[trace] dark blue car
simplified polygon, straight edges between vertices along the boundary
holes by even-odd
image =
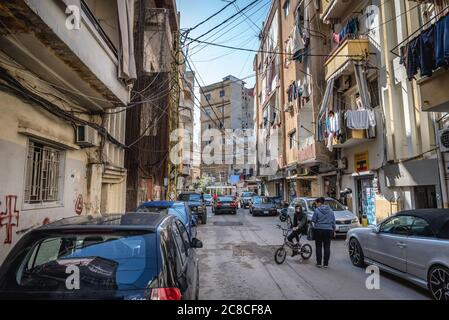
[[[0,268],[0,299],[88,299],[161,300],[198,299],[199,281],[198,259],[194,248],[202,248],[202,242],[196,239],[190,240],[185,227],[180,220],[166,212],[158,213],[133,213],[97,216],[79,216],[60,220],[33,230],[24,235],[12,250]]]
[[[159,212],[163,210],[168,210],[168,214],[176,216],[185,226],[188,232],[191,239],[196,238],[197,232],[196,228],[197,222],[197,216],[191,212],[190,208],[185,202],[175,201],[149,201],[141,204],[139,206],[136,210],[136,212]]]

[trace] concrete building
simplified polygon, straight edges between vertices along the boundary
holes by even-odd
[[[255,57],[257,125],[259,148],[278,152],[273,159],[274,165],[261,164],[259,151],[258,176],[264,180],[264,192],[271,196],[283,196],[287,201],[297,196],[330,196],[340,199],[361,217],[366,216],[371,225],[401,209],[447,206],[447,158],[444,146],[438,151],[435,139],[444,135],[448,99],[443,88],[446,74],[443,67],[435,71],[433,77],[424,77],[409,81],[404,66],[400,63],[399,50],[418,34],[421,29],[434,23],[447,13],[447,1],[419,1],[348,1],[326,0],[319,1],[273,0],[261,35],[260,52]],[[362,114],[366,117],[362,126],[351,121]],[[337,128],[328,126],[338,124]]]
[[[179,40],[179,18],[174,0],[154,1],[140,0],[136,2],[140,27],[135,30],[135,51],[137,72],[137,79],[132,94],[132,101],[135,105],[127,110],[127,121],[126,142],[129,146],[125,156],[125,163],[128,170],[126,210],[134,210],[140,202],[151,200],[159,200],[168,198],[168,187],[173,185],[176,191],[175,175],[172,175],[172,168],[169,155],[171,145],[169,139],[170,132],[175,130],[179,122],[179,103],[181,94],[180,67],[173,58],[174,46]],[[170,183],[166,177],[170,177]]]
[[[223,184],[228,184],[231,176],[236,175],[244,177],[248,177],[254,174],[254,163],[249,163],[247,159],[243,163],[239,163],[234,159],[237,154],[237,156],[248,154],[248,144],[243,144],[243,148],[233,149],[234,139],[231,135],[235,130],[239,130],[242,136],[244,132],[253,128],[253,90],[245,87],[245,83],[241,80],[233,76],[227,76],[220,82],[206,86],[201,88],[201,107],[203,111],[201,114],[202,149],[201,176],[207,175],[213,177],[216,183]],[[214,163],[208,163],[204,159],[205,154],[211,154],[208,149],[215,143],[223,146],[223,151]],[[211,131],[211,137],[204,136]],[[226,159],[231,157],[231,163]],[[227,129],[230,133],[224,133]],[[230,146],[231,149],[224,148]]]
[[[33,228],[66,217],[83,214],[97,214],[101,212],[124,212],[125,206],[126,170],[124,166],[125,116],[124,107],[130,102],[130,91],[136,72],[133,55],[132,38],[133,21],[124,17],[133,15],[133,8],[126,6],[124,1],[89,0],[83,1],[29,1],[1,2],[0,47],[0,154],[1,159],[0,174],[0,263],[23,234]]]

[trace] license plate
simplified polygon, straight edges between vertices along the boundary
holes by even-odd
[[[269,214],[269,211],[264,211],[264,214]]]
[[[349,227],[347,226],[343,226],[339,228],[339,231],[348,231],[349,229]]]

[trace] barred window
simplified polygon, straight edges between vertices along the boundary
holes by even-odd
[[[60,172],[62,151],[35,141],[30,141],[28,149],[26,175],[25,196],[24,201],[28,204],[32,204],[54,202],[60,200],[59,193],[61,186],[61,177]]]

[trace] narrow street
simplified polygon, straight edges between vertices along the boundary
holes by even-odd
[[[282,243],[282,231],[276,228],[276,224],[281,223],[277,217],[252,217],[247,210],[240,209],[237,216],[229,215],[222,215],[216,216],[209,210],[209,216],[207,225],[198,227],[198,237],[204,242],[204,248],[198,251],[200,262],[200,299],[226,300],[231,299],[342,299],[346,300],[363,299],[430,299],[425,291],[402,280],[381,272],[380,290],[368,290],[365,286],[366,277],[365,270],[356,268],[350,263],[347,253],[344,238],[338,239],[332,242],[331,260],[329,269],[318,269],[315,265],[315,253],[309,261],[302,261],[299,256],[292,258],[288,256],[283,265],[277,265],[274,261],[274,252],[278,245]]]

